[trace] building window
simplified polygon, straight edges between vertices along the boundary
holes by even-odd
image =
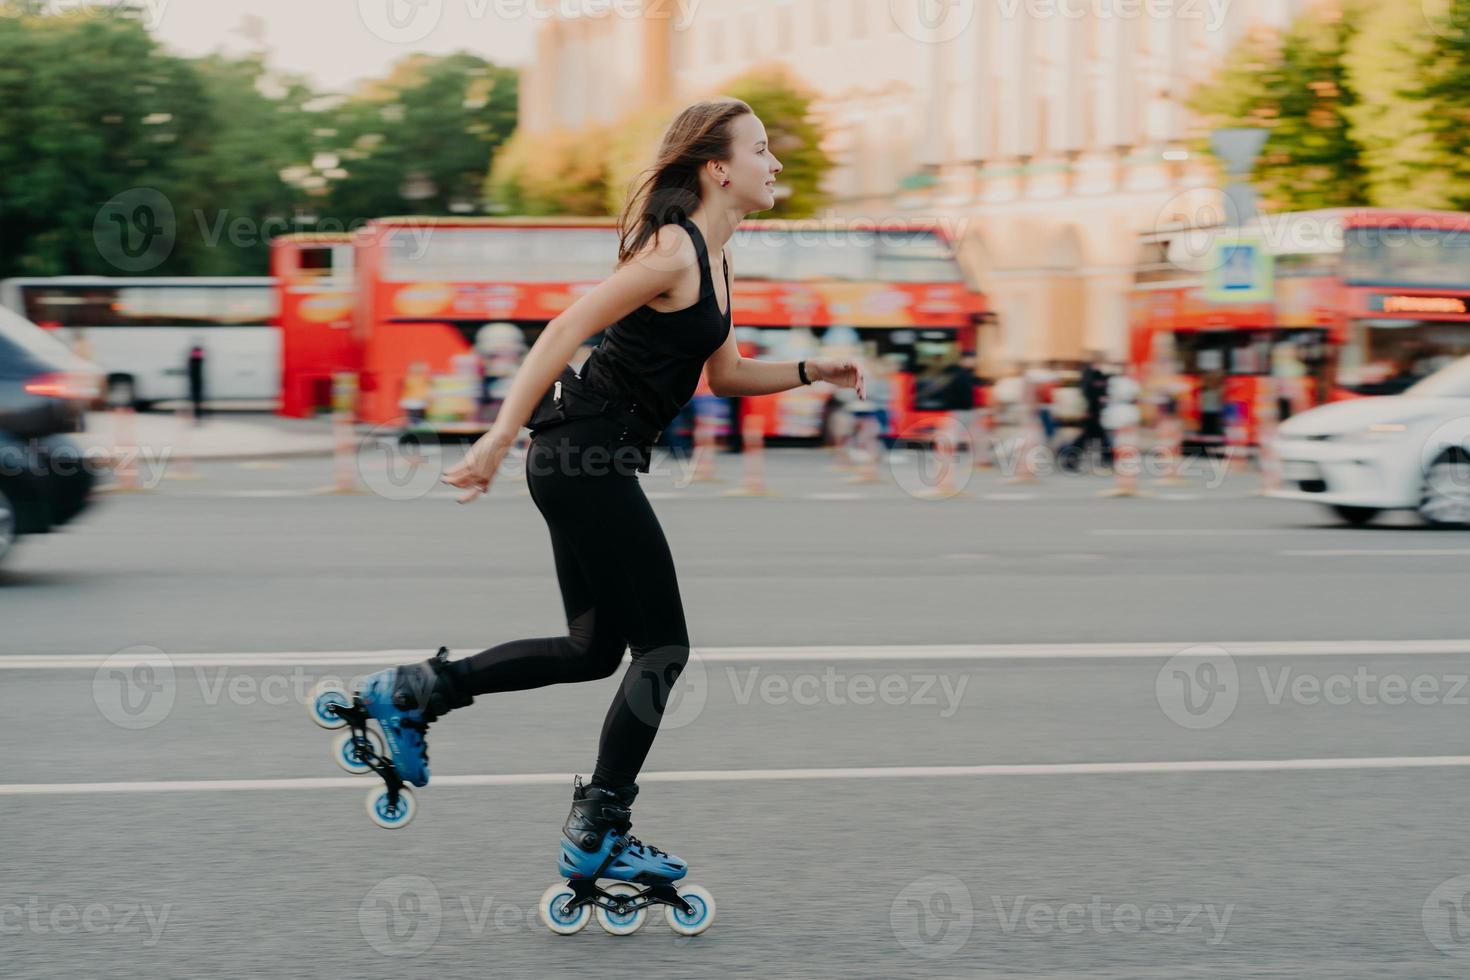
[[[724,60],[725,53],[724,48],[724,38],[726,27],[723,18],[713,18],[707,21],[709,32],[709,61],[713,64],[721,64]]]
[[[813,0],[812,4],[813,16],[813,42],[815,46],[822,47],[829,45],[831,41],[830,28],[830,9],[828,0]]]
[[[852,37],[857,40],[864,40],[868,35],[868,0],[850,0],[851,14]]]
[[[777,10],[777,35],[778,49],[783,52],[787,52],[791,50],[793,42],[793,37],[795,29],[791,5],[782,5]]]

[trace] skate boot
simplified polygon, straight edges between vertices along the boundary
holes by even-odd
[[[570,935],[584,928],[595,905],[600,927],[611,934],[624,935],[637,930],[645,921],[650,905],[665,905],[666,922],[678,933],[693,936],[707,929],[714,915],[714,900],[708,891],[696,885],[676,889],[673,883],[685,877],[688,865],[679,858],[631,836],[630,807],[638,792],[636,784],[615,788],[584,784],[576,777],[572,807],[563,829],[558,869],[568,882],[552,886],[543,896],[539,916],[553,932]],[[614,879],[616,883],[602,889],[597,883],[598,878]]]
[[[372,674],[364,681],[359,697],[369,716],[377,720],[386,739],[392,762],[402,780],[416,787],[424,787],[430,779],[426,733],[428,725],[448,711],[469,705],[474,698],[458,690],[447,671],[449,648],[441,647],[435,656],[419,663],[391,668]]]
[[[571,810],[564,826],[558,870],[568,879],[601,877],[646,884],[668,883],[684,878],[688,866],[679,858],[642,842],[630,835],[630,807],[638,792],[636,784],[616,789],[583,784],[577,776]]]

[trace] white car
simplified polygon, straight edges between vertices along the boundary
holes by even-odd
[[[1399,395],[1356,399],[1326,404],[1291,417],[1279,427],[1274,447],[1281,466],[1281,487],[1269,496],[1323,503],[1349,524],[1366,524],[1385,509],[1414,509],[1430,526],[1470,527],[1470,358],[1466,356],[1418,382]]]

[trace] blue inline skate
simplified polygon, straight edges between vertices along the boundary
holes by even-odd
[[[687,864],[678,857],[642,842],[630,834],[630,807],[639,790],[635,784],[619,788],[585,786],[577,776],[571,810],[564,827],[558,867],[568,881],[551,886],[543,895],[538,909],[542,920],[553,933],[571,936],[586,926],[595,907],[599,925],[611,935],[630,935],[644,924],[651,906],[663,905],[667,923],[676,933],[692,936],[707,930],[715,914],[714,896],[698,885],[674,886],[687,872]],[[596,884],[600,877],[617,882],[604,888]]]
[[[334,758],[343,769],[355,774],[376,773],[384,780],[385,788],[371,792],[366,802],[369,818],[382,827],[393,830],[407,825],[415,813],[415,799],[405,783],[421,788],[429,782],[429,765],[426,735],[428,725],[448,711],[471,703],[473,698],[459,692],[445,668],[450,650],[442,646],[435,656],[419,663],[386,669],[370,675],[352,698],[326,682],[315,692],[310,707],[314,722],[327,729],[350,727],[334,742]],[[367,727],[369,720],[376,722],[376,729]]]

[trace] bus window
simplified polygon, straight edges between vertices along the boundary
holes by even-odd
[[[927,231],[883,231],[876,236],[874,277],[880,280],[892,282],[962,282],[962,272],[949,247],[936,233]]]
[[[1348,284],[1435,287],[1460,290],[1470,283],[1470,230],[1441,230],[1419,227],[1363,227],[1348,229],[1345,234],[1343,262],[1343,277]]]

